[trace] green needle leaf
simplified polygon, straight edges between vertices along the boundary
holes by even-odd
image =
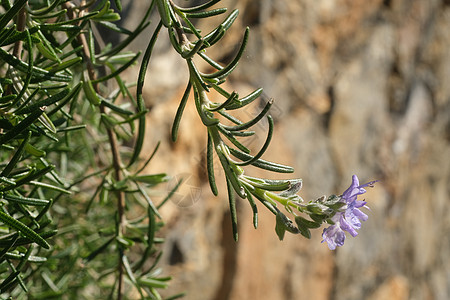
[[[232,133],[223,128],[221,125],[217,126],[217,127],[222,134],[239,149],[244,152],[246,153],[250,153],[250,149],[249,149],[237,140]]]
[[[161,21],[156,28],[150,40],[142,61],[141,66],[139,73],[137,85],[137,108],[138,112],[144,111],[146,110],[144,101],[143,96],[143,87],[145,79],[146,72],[154,46],[156,42],[158,36],[163,24]],[[132,156],[128,164],[128,167],[132,165],[138,158],[142,149],[143,144],[145,136],[145,130],[146,118],[144,114],[139,118],[138,129],[138,134],[136,142]]]
[[[4,144],[11,140],[12,139],[16,138],[16,137],[30,126],[43,114],[46,107],[40,107],[27,116],[26,118],[21,121],[5,134],[1,136],[0,137],[0,145]]]
[[[222,14],[226,12],[227,10],[227,8],[217,8],[219,9],[215,9],[207,11],[191,13],[186,13],[186,17],[189,18],[205,18],[214,16]]]
[[[114,0],[114,2],[117,8],[120,12],[122,11],[122,7],[121,0]]]
[[[225,33],[231,26],[236,19],[239,13],[240,12],[236,9],[231,12],[231,13],[217,28],[208,34],[203,37],[205,41],[205,42],[211,46],[218,42],[224,35]]]
[[[41,236],[21,222],[8,215],[1,211],[0,212],[0,221],[14,229],[15,229],[23,234],[23,235],[42,247],[46,249],[50,249],[50,246]]]
[[[19,115],[24,114],[30,113],[37,110],[41,107],[45,107],[54,104],[59,101],[63,99],[69,94],[71,88],[67,88],[54,95],[43,100],[39,101],[15,111],[15,113]]]
[[[208,130],[207,149],[207,170],[208,178],[210,186],[212,193],[216,196],[218,195],[218,191],[215,180],[214,169],[213,155],[214,155],[213,147],[213,143],[211,135]]]
[[[31,131],[30,133],[29,131],[25,138],[20,145],[14,155],[11,159],[7,165],[0,174],[0,178],[2,176],[8,176],[10,173],[14,168],[18,162],[22,155],[25,149],[25,147],[28,143],[30,139],[31,135]]]
[[[47,200],[37,199],[35,198],[21,197],[13,195],[6,194],[2,197],[5,199],[11,202],[14,202],[28,205],[37,206],[45,206],[51,201]]]
[[[245,189],[247,194],[247,198],[252,209],[253,215],[253,225],[256,230],[258,226],[258,210],[255,202],[252,196],[250,191],[244,186],[244,190]]]
[[[247,129],[251,127],[260,121],[269,110],[271,106],[273,103],[273,99],[270,99],[267,103],[263,110],[252,120],[246,123],[234,126],[222,126],[226,129],[230,131],[239,131]]]
[[[273,128],[274,126],[272,117],[270,115],[266,117],[268,118],[269,126],[268,134],[266,140],[264,144],[258,153],[252,158],[246,161],[238,163],[235,164],[241,166],[249,165],[255,162],[264,154],[268,147],[271,141],[273,133]]]
[[[50,12],[60,4],[61,0],[54,0],[52,4],[47,7],[33,11],[30,11],[30,14],[38,16],[40,15],[44,15]]]
[[[228,109],[226,110],[232,110],[240,108],[245,106],[249,104],[259,97],[262,94],[263,90],[264,89],[260,88],[258,89],[246,96],[242,98],[235,102],[232,102],[224,108]]]
[[[217,149],[217,145],[216,147],[216,152],[222,165],[224,171],[226,176],[227,180],[229,180],[234,189],[238,195],[242,198],[246,198],[245,190],[244,189],[240,183],[238,178],[233,168],[225,155],[221,150]]]
[[[236,201],[233,188],[232,187],[230,180],[229,181],[227,177],[227,186],[229,203],[231,216],[232,227],[233,233],[233,237],[236,242],[238,241],[238,235],[237,218],[236,205]]]
[[[73,79],[69,76],[53,73],[37,67],[33,66],[32,70],[33,78],[34,78],[33,82],[40,81],[47,81],[45,80],[60,82],[69,82]],[[22,72],[27,73],[28,71],[28,64],[20,60],[14,56],[8,53],[0,47],[0,58],[9,64],[13,67]]]
[[[174,143],[177,139],[178,133],[178,130],[182,116],[185,107],[190,94],[191,89],[192,85],[190,81],[186,88],[184,93],[177,110],[176,115],[173,122],[171,134],[172,140]]]
[[[115,71],[110,74],[92,81],[93,84],[105,81],[115,77],[116,76],[122,72],[130,67],[137,59],[140,56],[141,52],[138,52],[133,58]]]
[[[267,170],[280,173],[292,173],[295,171],[292,167],[275,163],[260,159],[252,163],[253,166]],[[231,154],[237,158],[243,160],[248,160],[252,158],[253,156],[232,148],[229,148]]]
[[[169,0],[155,0],[158,10],[161,20],[162,24],[166,27],[171,27],[173,23],[173,21],[171,17]]]
[[[216,108],[208,109],[211,111],[217,111],[227,107],[230,103],[236,102],[239,96],[234,90],[232,93],[225,102],[224,102],[217,107]]]
[[[279,213],[278,215],[277,213],[276,218],[276,223],[275,230],[278,237],[281,242],[283,240],[285,235],[285,231],[286,231],[284,223]]]
[[[160,183],[168,181],[169,177],[164,173],[162,173],[160,174],[144,175],[130,176],[130,179],[134,180],[138,182],[142,182],[151,185],[156,185]]]
[[[11,21],[15,15],[19,12],[22,7],[26,4],[27,0],[19,0],[15,2],[15,3],[0,19],[0,28],[5,28],[9,21]]]
[[[180,11],[185,12],[194,12],[206,9],[212,6],[221,1],[222,0],[212,0],[210,1],[205,3],[198,6],[188,8],[184,8],[178,7]]]
[[[241,44],[241,46],[235,58],[227,66],[220,70],[216,72],[210,74],[202,75],[206,78],[216,78],[221,79],[225,77],[231,73],[236,67],[246,47],[248,40],[249,32],[249,28],[247,27],[244,34],[243,40]]]
[[[84,259],[86,263],[92,260],[98,255],[105,251],[111,243],[111,242],[115,240],[115,236],[113,236],[105,242],[99,247],[93,251]]]

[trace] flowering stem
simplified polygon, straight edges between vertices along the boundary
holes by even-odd
[[[266,193],[267,197],[268,197],[278,202],[284,206],[287,207],[292,207],[299,211],[303,211],[303,208],[297,204],[285,197],[279,196],[278,194],[268,191]]]
[[[263,108],[257,116],[245,123],[228,112],[244,107],[260,97],[263,89],[259,89],[246,96],[240,98],[237,92],[228,92],[220,86],[236,67],[245,50],[248,41],[249,29],[245,31],[241,45],[233,60],[223,67],[205,54],[207,49],[220,41],[237,17],[238,9],[232,12],[211,32],[202,36],[190,19],[211,16],[224,13],[227,9],[205,10],[219,1],[213,0],[194,8],[188,9],[177,6],[170,0],[159,0],[158,9],[162,24],[168,29],[170,41],[173,47],[187,63],[189,72],[189,84],[181,100],[172,129],[172,138],[176,139],[179,121],[191,89],[193,90],[195,107],[200,118],[208,133],[206,162],[209,182],[214,195],[219,195],[215,181],[213,161],[214,151],[220,161],[226,179],[234,236],[237,240],[237,223],[234,191],[242,198],[247,198],[253,210],[255,228],[257,224],[257,210],[253,195],[276,216],[276,233],[282,240],[286,231],[296,234],[300,233],[307,238],[311,236],[309,229],[319,228],[323,222],[332,223],[345,212],[363,220],[367,217],[357,209],[365,203],[355,202],[343,209],[344,202],[339,200],[346,197],[333,196],[320,198],[303,205],[303,199],[297,194],[303,185],[301,179],[289,179],[275,180],[246,176],[242,167],[250,165],[263,169],[280,173],[293,173],[293,168],[261,159],[271,142],[273,131],[273,120],[268,113],[274,99],[268,100]],[[251,150],[239,141],[239,137],[248,137],[255,134],[250,128],[261,120],[267,115],[269,126],[267,138],[260,150],[252,156]],[[196,54],[217,71],[204,74],[198,70],[193,59]],[[209,89],[215,90],[226,99],[217,103],[208,98]],[[298,228],[277,206],[281,204],[285,211],[293,215]],[[225,118],[233,124],[222,124],[218,116]],[[186,33],[195,35],[196,41],[191,42]],[[334,239],[334,231],[329,230],[328,240]],[[354,220],[352,224],[356,229],[361,224]],[[353,236],[357,231],[348,229]],[[304,219],[299,213],[310,216]],[[341,222],[342,227],[347,228],[345,223]],[[227,144],[228,140],[233,145]]]

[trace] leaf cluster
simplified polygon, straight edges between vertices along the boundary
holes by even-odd
[[[135,30],[124,29],[115,23],[121,15],[112,8],[111,1],[87,1],[82,7],[71,1],[1,1],[0,28],[0,267],[0,296],[22,299],[28,295],[37,299],[78,296],[88,298],[93,285],[99,298],[108,298],[115,294],[119,300],[131,292],[137,292],[142,299],[160,299],[158,289],[167,288],[170,277],[162,276],[157,264],[161,255],[158,246],[163,240],[155,235],[163,225],[158,209],[168,198],[156,206],[148,194],[149,189],[168,180],[167,174],[146,174],[145,170],[157,150],[142,162],[140,154],[143,146],[146,110],[141,92],[134,96],[131,88],[137,84],[125,81],[122,73],[137,63],[140,53],[125,52],[126,47],[150,24],[149,15],[154,6],[153,2]],[[125,37],[119,44],[100,47],[101,40],[94,32],[94,27],[102,26]],[[114,0],[115,8],[121,9],[120,0]],[[136,139],[134,147],[128,146]]]
[[[210,32],[203,34],[194,24],[193,19],[211,17],[226,13],[226,8],[209,9],[220,1],[210,1],[197,7],[187,8],[180,7],[169,0],[156,1],[161,20],[160,25],[167,28],[172,46],[186,62],[190,77],[176,114],[172,128],[172,139],[176,141],[182,115],[190,94],[193,93],[195,106],[203,124],[207,129],[206,166],[210,186],[213,194],[217,196],[218,192],[214,171],[214,159],[218,159],[223,169],[226,179],[233,230],[234,240],[238,240],[236,202],[235,196],[248,200],[253,212],[253,224],[256,229],[258,225],[258,209],[255,200],[261,203],[276,216],[277,225],[276,231],[281,240],[286,230],[295,233],[307,233],[303,225],[298,225],[303,229],[298,229],[277,207],[277,203],[281,203],[289,213],[293,213],[293,206],[298,213],[306,211],[301,207],[301,198],[295,194],[301,189],[301,179],[273,180],[251,177],[246,175],[243,167],[251,166],[278,173],[292,173],[294,168],[261,159],[271,143],[274,129],[274,122],[272,117],[268,114],[274,100],[267,99],[260,88],[242,97],[235,91],[229,92],[223,86],[230,74],[234,71],[243,55],[249,38],[249,27],[245,30],[240,46],[232,60],[224,66],[207,55],[208,49],[220,42],[238,16],[238,10],[234,10],[227,16]],[[263,119],[267,119],[268,129],[267,136],[264,143],[259,151],[253,154],[244,141],[252,137],[257,133],[251,128],[260,123]],[[244,121],[234,115],[235,110],[244,110],[257,99],[261,99],[263,103],[261,111],[252,119]],[[197,68],[195,59],[201,59],[216,71],[205,73]],[[209,95],[213,90],[224,98],[222,102],[211,101]]]
[[[209,183],[212,193],[217,196],[218,192],[214,171],[214,160],[218,159],[225,174],[234,239],[238,239],[237,224],[236,195],[243,199],[247,199],[253,211],[253,226],[258,227],[258,208],[255,199],[275,215],[277,236],[282,240],[286,231],[296,234],[300,233],[307,238],[311,237],[310,229],[319,228],[324,221],[328,222],[343,204],[338,197],[332,197],[325,201],[311,201],[306,205],[297,193],[302,187],[301,179],[276,180],[252,177],[245,174],[244,167],[251,166],[278,173],[291,173],[295,170],[291,167],[264,160],[262,157],[270,145],[274,129],[274,122],[269,112],[274,100],[266,98],[261,87],[242,97],[235,91],[229,92],[223,86],[229,76],[236,68],[245,51],[249,36],[249,28],[245,29],[241,43],[233,59],[228,64],[223,65],[207,55],[208,49],[220,42],[238,16],[238,10],[233,10],[211,31],[204,34],[195,25],[194,19],[207,18],[227,13],[227,8],[210,8],[221,1],[212,0],[201,5],[189,8],[181,7],[170,0],[155,0],[161,19],[158,29],[164,26],[167,30],[173,48],[185,61],[190,74],[188,83],[179,105],[172,127],[172,140],[176,141],[182,115],[190,95],[193,94],[194,103],[201,121],[207,130],[206,165]],[[259,151],[253,154],[246,145],[246,141],[257,133],[251,129],[260,122],[267,119],[268,129],[267,136]],[[250,120],[244,121],[234,115],[235,110],[243,110],[260,98],[263,104],[259,113]],[[206,73],[197,68],[196,59],[205,61],[214,71]],[[209,96],[213,90],[224,98],[222,102],[211,101]],[[295,224],[279,208],[280,205],[295,218]],[[301,214],[309,215],[309,219],[302,217]]]

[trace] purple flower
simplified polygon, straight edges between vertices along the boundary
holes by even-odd
[[[326,241],[330,250],[335,250],[336,246],[343,246],[345,239],[345,231],[349,232],[354,237],[358,234],[357,230],[361,228],[361,221],[366,221],[369,217],[358,208],[363,207],[368,208],[365,201],[357,200],[357,196],[365,193],[366,191],[363,187],[372,187],[376,181],[372,181],[362,185],[359,185],[359,181],[356,175],[352,175],[352,183],[348,189],[341,195],[341,201],[346,203],[341,209],[343,210],[337,212],[331,219],[334,224],[324,229],[322,236],[323,238],[322,242]]]

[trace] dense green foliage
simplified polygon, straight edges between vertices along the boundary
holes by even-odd
[[[0,172],[0,231],[0,290],[2,297],[48,299],[53,297],[71,299],[89,298],[105,299],[115,294],[120,298],[133,293],[142,297],[159,298],[157,289],[167,287],[168,277],[160,277],[160,271],[156,266],[160,253],[157,246],[162,240],[154,235],[162,225],[158,211],[148,195],[149,188],[167,180],[165,173],[150,175],[141,172],[151,159],[139,161],[142,140],[133,148],[122,146],[143,134],[143,127],[135,124],[137,119],[145,121],[145,109],[141,98],[139,104],[130,89],[135,83],[126,82],[120,76],[122,71],[135,64],[140,54],[125,52],[124,48],[149,24],[148,17],[150,9],[135,31],[129,31],[114,24],[121,16],[110,8],[110,1],[91,1],[83,7],[77,7],[71,2],[57,0],[51,3],[44,1],[2,1],[2,13],[0,19]],[[125,36],[122,43],[105,47],[100,51],[92,29],[96,26],[103,26]],[[130,284],[134,289],[125,287]]]

